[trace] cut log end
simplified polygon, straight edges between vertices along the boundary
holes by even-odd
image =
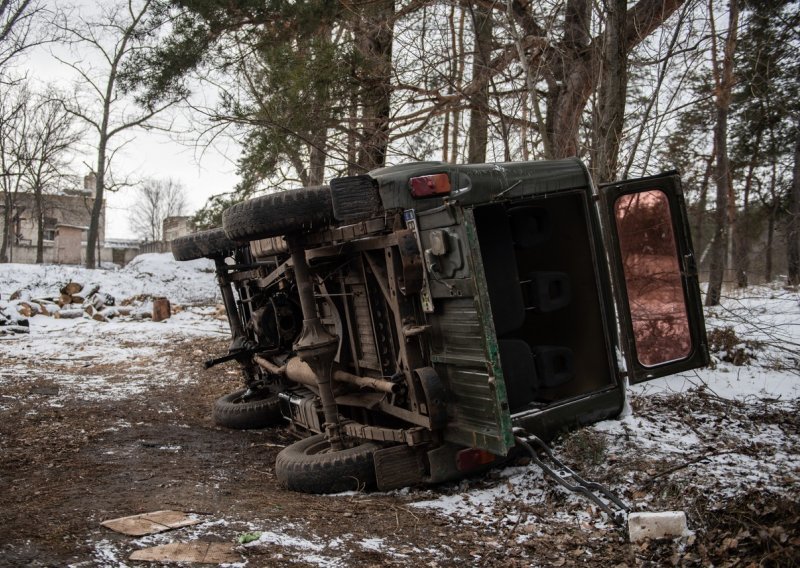
[[[171,316],[171,308],[169,300],[163,297],[153,299],[152,320],[155,322],[166,320]]]

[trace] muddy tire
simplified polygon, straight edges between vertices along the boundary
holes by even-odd
[[[253,397],[246,400],[241,399],[248,389],[241,389],[223,396],[216,400],[213,406],[213,418],[215,423],[220,426],[236,430],[259,429],[278,424],[283,421],[279,406],[279,400],[277,395],[267,390],[262,391]]]
[[[222,228],[217,228],[206,230],[175,238],[171,242],[171,248],[174,258],[179,261],[184,261],[193,260],[206,257],[213,258],[217,256],[226,254],[242,245],[228,238]]]
[[[319,186],[285,191],[257,197],[231,206],[223,212],[223,228],[228,238],[238,240],[253,240],[283,235],[296,231],[305,230],[327,225],[333,220],[333,214],[330,190],[328,186]]]
[[[332,452],[324,435],[320,434],[299,441],[283,449],[276,458],[275,474],[280,485],[291,490],[306,493],[323,494],[375,487],[375,476],[373,455],[380,447],[376,443],[366,442],[354,447]]]

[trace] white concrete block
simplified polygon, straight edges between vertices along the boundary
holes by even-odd
[[[689,535],[686,516],[683,511],[653,512],[645,512],[630,513],[628,517],[628,526],[629,538],[631,542],[637,542],[646,539],[672,538]]]

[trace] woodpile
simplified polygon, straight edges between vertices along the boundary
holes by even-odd
[[[118,305],[115,297],[98,286],[87,288],[79,282],[68,282],[60,287],[57,295],[38,298],[33,298],[28,290],[17,290],[6,300],[0,298],[0,335],[12,333],[29,333],[29,318],[38,315],[67,319],[92,319],[103,323],[118,317],[129,317],[135,319],[154,319],[159,321],[169,318],[171,314],[169,302],[166,298],[158,298],[154,301],[152,310],[143,305],[147,298],[139,298],[122,302]]]

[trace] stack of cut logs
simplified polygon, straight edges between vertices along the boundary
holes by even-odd
[[[118,305],[114,296],[100,290],[98,285],[84,290],[83,284],[76,282],[69,282],[60,288],[60,295],[53,297],[33,298],[28,290],[20,290],[13,293],[7,301],[0,301],[0,334],[9,333],[29,333],[27,318],[40,314],[57,318],[90,318],[97,321],[106,322],[118,316],[128,316],[138,319],[152,318],[158,321],[170,317],[170,304],[165,298],[155,298],[152,312],[146,308],[132,306],[130,302],[122,301],[122,305]]]
[[[81,317],[85,314],[95,320],[104,322],[120,315],[130,315],[133,310],[129,307],[115,307],[116,301],[112,295],[100,291],[100,286],[95,286],[85,291],[83,285],[77,282],[69,282],[60,289],[60,295],[57,299],[53,299],[60,309],[54,317],[71,318]]]

